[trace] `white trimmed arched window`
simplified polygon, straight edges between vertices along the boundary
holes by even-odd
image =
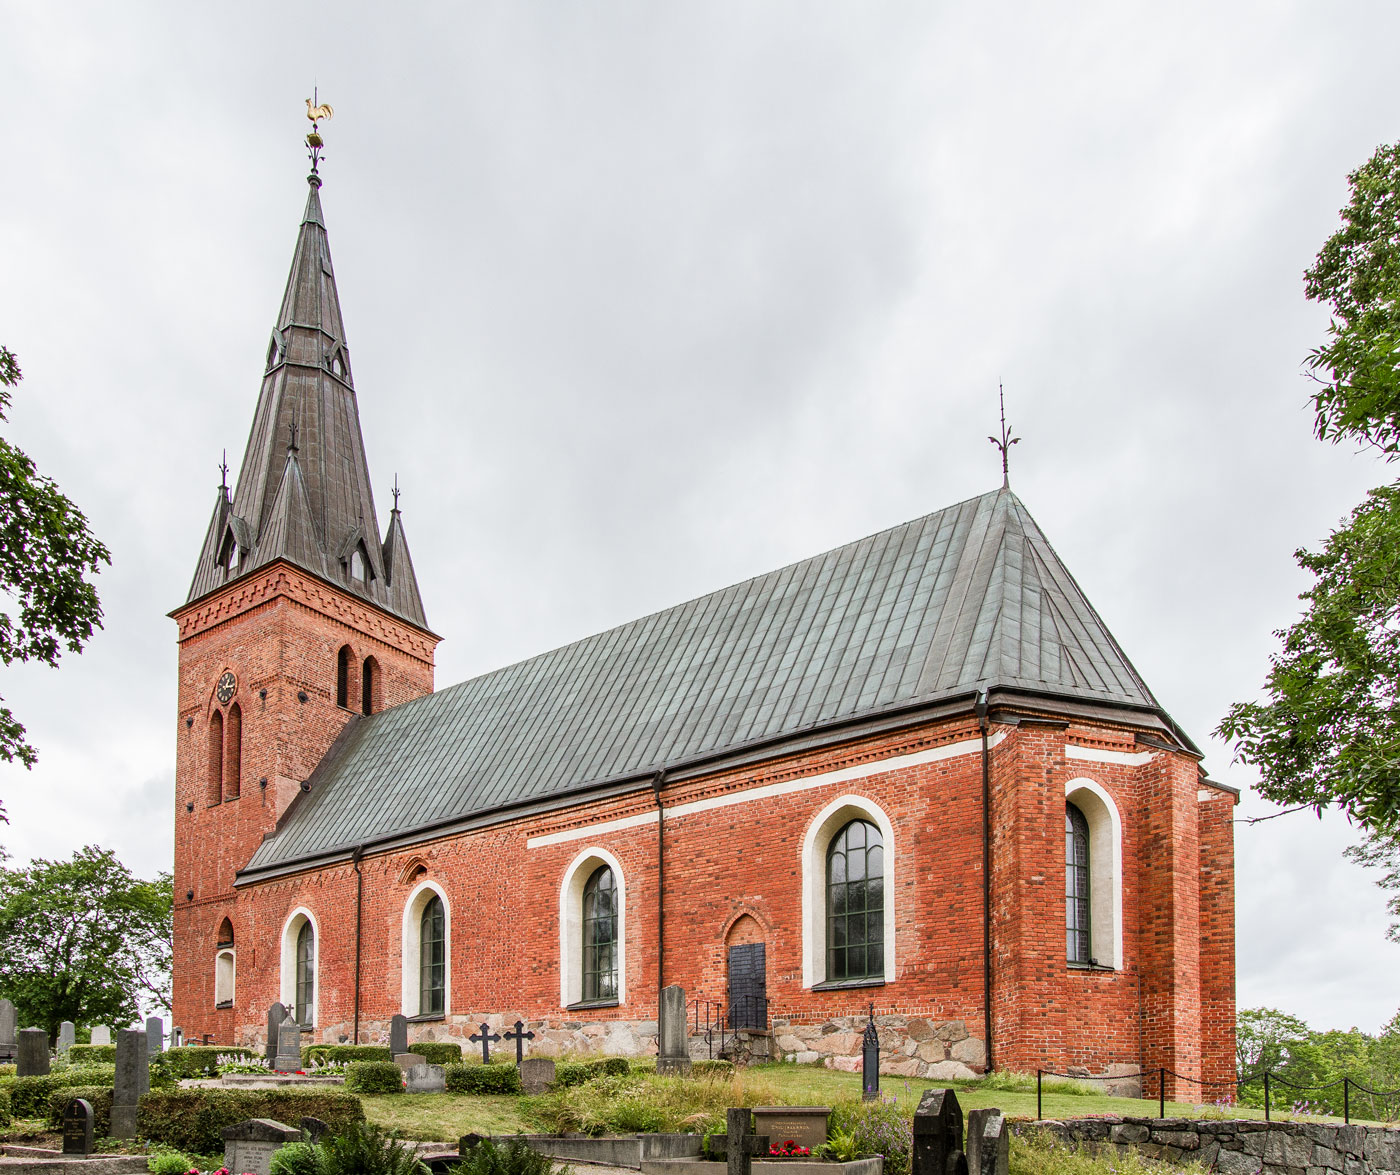
[[[435,881],[423,880],[411,892],[404,908],[402,931],[401,976],[401,1005],[404,1015],[410,1017],[447,1015],[450,1008],[450,906],[445,891]]]
[[[1118,968],[1123,966],[1122,866],[1122,825],[1117,807],[1108,791],[1095,781],[1077,777],[1066,784],[1065,801],[1082,819],[1081,829],[1087,828],[1087,864],[1072,867],[1067,859],[1067,941],[1072,922],[1081,922],[1084,902],[1077,900],[1072,917],[1068,894],[1072,872],[1081,880],[1077,883],[1087,889],[1089,962],[1096,966]],[[1067,841],[1071,838],[1068,829],[1074,814],[1067,808]]]
[[[560,957],[561,1003],[565,1008],[583,1003],[605,1005],[626,1003],[626,951],[625,880],[619,860],[605,849],[592,846],[579,854],[565,871],[560,890]]]
[[[896,941],[892,901],[895,890],[896,848],[892,822],[879,806],[863,796],[845,795],[826,805],[809,824],[802,846],[803,987],[828,985],[892,982],[896,975]],[[856,926],[849,901],[860,899],[861,950],[854,954],[845,936]],[[860,886],[852,886],[851,870],[860,867]]]
[[[304,907],[299,907],[287,918],[281,937],[280,1002],[291,1011],[292,1017],[303,1027],[315,1026],[319,986],[317,980],[320,943],[319,927],[312,913]]]

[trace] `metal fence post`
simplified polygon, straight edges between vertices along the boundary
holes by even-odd
[[[1263,1075],[1265,1118],[1266,1122],[1270,1121],[1270,1072],[1266,1070]]]
[[[1349,1125],[1349,1078],[1344,1076],[1343,1082],[1344,1096],[1344,1123]]]
[[[1037,1121],[1043,1117],[1042,1102],[1042,1071],[1038,1069],[1036,1077],[1037,1109]]]
[[[1159,1069],[1159,1120],[1165,1119],[1165,1077],[1166,1069],[1163,1067]]]

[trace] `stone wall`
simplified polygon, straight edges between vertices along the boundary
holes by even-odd
[[[891,1015],[876,1016],[881,1052],[880,1072],[891,1075],[949,1080],[977,1077],[985,1064],[985,1042],[970,1033],[965,1021]],[[776,1016],[773,1021],[774,1051],[780,1059],[803,1063],[823,1062],[829,1068],[852,1072],[861,1070],[863,1033],[869,1018],[856,1015],[834,1017],[814,1023],[798,1023]]]
[[[1065,1141],[1135,1149],[1148,1156],[1173,1161],[1197,1162],[1222,1175],[1329,1175],[1330,1171],[1351,1175],[1379,1175],[1400,1171],[1400,1129],[1353,1125],[1245,1120],[1118,1118],[1102,1118],[1014,1123],[1012,1128],[1019,1133],[1043,1129]]]

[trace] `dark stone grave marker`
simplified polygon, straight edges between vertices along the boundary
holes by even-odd
[[[524,1031],[524,1022],[517,1020],[514,1025],[514,1030],[507,1030],[502,1035],[502,1039],[515,1041],[517,1057],[516,1063],[519,1067],[524,1058],[523,1046],[525,1040],[534,1040],[535,1034],[531,1031]]]
[[[17,1077],[48,1075],[50,1071],[50,1060],[48,1036],[45,1030],[38,1028],[26,1028],[18,1032]]]
[[[994,1108],[970,1110],[967,1115],[967,1162],[969,1175],[1009,1175],[1009,1131],[1001,1110]]]
[[[267,1015],[267,1039],[265,1051],[267,1062],[271,1065],[275,1065],[277,1059],[278,1039],[278,1030],[280,1025],[288,1016],[288,1011],[279,1001],[270,1006]]]
[[[63,1155],[88,1155],[93,1152],[94,1142],[94,1113],[91,1104],[84,1099],[74,1098],[65,1107],[62,1119]]]
[[[913,1118],[912,1175],[956,1175],[957,1158],[962,1157],[962,1170],[966,1171],[966,1160],[963,1156],[963,1114],[953,1089],[925,1090]]]
[[[303,1141],[300,1127],[293,1127],[268,1119],[251,1119],[224,1129],[222,1135],[225,1145],[224,1165],[231,1172],[250,1175],[270,1175],[270,1165],[273,1154],[287,1143]]]
[[[329,1124],[318,1118],[311,1116],[305,1116],[300,1119],[299,1124],[308,1141],[318,1143],[329,1130]]]
[[[401,1014],[396,1014],[391,1018],[390,1029],[390,1045],[391,1055],[397,1056],[409,1052],[408,1037],[408,1022],[406,1017]]]
[[[277,1036],[278,1042],[276,1059],[274,1065],[278,1072],[295,1072],[302,1069],[301,1043],[302,1027],[289,1017],[278,1026]]]
[[[520,1076],[523,1092],[527,1094],[536,1094],[544,1092],[556,1080],[556,1064],[551,1058],[529,1057],[522,1060],[519,1066]]]
[[[752,1175],[752,1162],[755,1156],[766,1156],[769,1150],[770,1136],[752,1134],[752,1114],[748,1108],[731,1108],[726,1111],[727,1131],[725,1135],[714,1135],[709,1138],[709,1149],[726,1157],[727,1175]]]
[[[657,1072],[664,1075],[688,1075],[691,1071],[691,1060],[688,1052],[685,991],[680,985],[671,985],[662,990],[658,1010],[658,1027],[659,1049]]]
[[[490,1043],[499,1041],[501,1037],[490,1032],[490,1025],[486,1022],[482,1022],[479,1033],[472,1034],[468,1039],[474,1043],[479,1042],[482,1048],[483,1063],[490,1063],[489,1048]]]
[[[116,1055],[116,1068],[110,1130],[113,1138],[130,1138],[136,1135],[137,1108],[140,1096],[149,1090],[149,1061],[144,1030],[138,1029],[120,1029],[117,1034]]]

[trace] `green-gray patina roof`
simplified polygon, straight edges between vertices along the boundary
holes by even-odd
[[[261,871],[516,804],[554,799],[609,781],[643,777],[659,767],[981,689],[1008,688],[1160,711],[1158,704],[1015,494],[1003,488],[797,563],[356,721],[312,776],[310,790],[254,855],[246,871]]]

